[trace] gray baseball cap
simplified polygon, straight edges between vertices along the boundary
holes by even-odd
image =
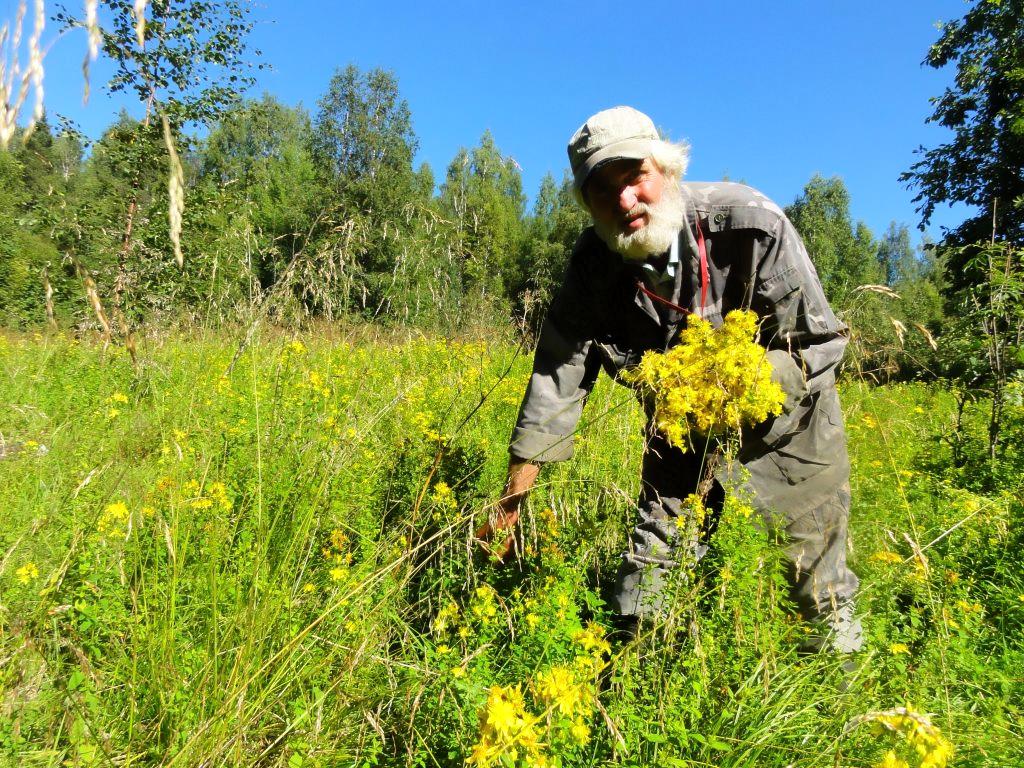
[[[569,142],[567,149],[576,189],[581,190],[590,173],[605,163],[620,159],[644,159],[650,156],[653,144],[660,139],[652,120],[645,114],[628,106],[618,106],[597,113],[589,118],[573,135]]]

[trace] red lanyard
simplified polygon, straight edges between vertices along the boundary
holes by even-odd
[[[700,316],[704,317],[709,279],[709,273],[705,240],[698,217],[695,218],[696,228],[696,235],[700,264],[700,278],[701,282],[700,293]],[[650,298],[682,314],[691,314],[689,310],[661,296],[647,287],[642,280],[637,279],[636,284],[639,290]]]

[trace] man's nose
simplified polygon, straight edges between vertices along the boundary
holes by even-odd
[[[637,194],[635,188],[631,185],[625,185],[620,191],[618,200],[621,210],[626,211],[632,210],[635,206],[637,202]]]

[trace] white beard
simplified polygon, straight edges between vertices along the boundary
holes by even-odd
[[[685,205],[681,189],[677,183],[668,183],[665,187],[660,201],[654,205],[638,204],[629,212],[628,216],[647,214],[647,223],[637,231],[625,233],[617,226],[594,220],[595,231],[610,249],[619,254],[627,261],[643,261],[652,256],[658,256],[668,251],[673,240],[685,223]]]

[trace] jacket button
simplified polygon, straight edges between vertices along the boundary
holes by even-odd
[[[716,225],[720,225],[724,223],[726,219],[726,214],[723,212],[719,212],[714,215],[713,221]]]

